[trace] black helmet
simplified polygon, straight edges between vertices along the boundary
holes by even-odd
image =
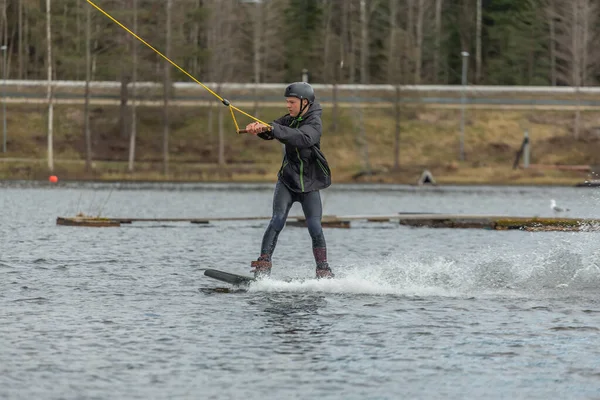
[[[286,88],[284,97],[295,97],[301,99],[299,100],[306,99],[310,102],[308,103],[313,103],[315,99],[314,91],[311,85],[305,82],[296,82],[291,84]]]

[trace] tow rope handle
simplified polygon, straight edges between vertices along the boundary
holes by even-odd
[[[242,129],[238,130],[239,135],[240,134],[244,134],[249,132],[245,129]],[[272,130],[273,129],[269,129],[265,132],[271,132]]]

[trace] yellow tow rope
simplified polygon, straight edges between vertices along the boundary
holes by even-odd
[[[235,117],[234,110],[266,126],[269,126],[269,124],[255,117],[232,105],[228,100],[223,98],[186,71],[181,67],[148,43],[113,17],[97,5],[90,0],[87,0],[87,2],[110,19],[122,28],[155,52],[186,75],[213,95],[229,108],[238,134],[247,132],[244,130],[240,130],[237,121]]]

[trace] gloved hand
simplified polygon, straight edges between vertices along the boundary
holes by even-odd
[[[266,132],[271,130],[271,127],[258,122],[254,122],[252,123],[247,125],[246,128],[247,133],[254,135],[257,135],[261,133]]]
[[[274,138],[272,131],[264,131],[266,132],[259,133],[257,136],[264,140],[273,140]]]

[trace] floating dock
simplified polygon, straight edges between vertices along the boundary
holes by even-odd
[[[415,213],[399,213],[391,215],[350,215],[346,216],[326,215],[322,217],[322,227],[327,228],[335,228],[350,229],[353,221],[362,221],[368,223],[393,223],[413,227],[506,230],[541,231],[600,231],[600,219],[565,218],[519,217],[484,215],[466,215]],[[123,224],[144,223],[187,223],[208,225],[222,222],[264,220],[270,220],[271,216],[257,217],[226,217],[204,218],[135,218],[95,217],[79,215],[75,217],[57,217],[56,225],[87,227],[118,227]],[[287,226],[306,227],[305,217],[296,216],[288,216]]]

